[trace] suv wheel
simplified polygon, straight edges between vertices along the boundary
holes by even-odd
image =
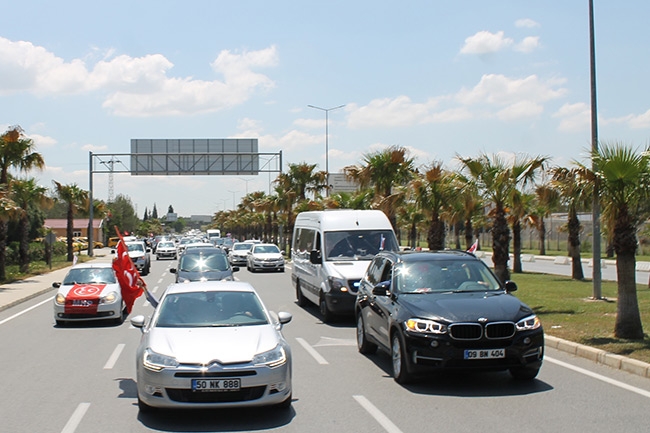
[[[377,350],[377,345],[368,341],[366,335],[365,330],[365,326],[361,311],[357,315],[357,343],[358,351],[362,354],[374,354]]]
[[[391,340],[391,353],[393,372],[393,377],[396,382],[402,384],[408,383],[412,379],[411,375],[408,371],[408,358],[406,355],[406,349],[402,338],[399,332],[397,331],[393,333]]]
[[[300,284],[299,280],[297,281],[296,282],[296,297],[298,306],[302,307],[306,307],[307,301],[301,291]]]
[[[331,322],[333,317],[333,314],[329,309],[326,302],[325,297],[321,292],[321,294],[319,300],[319,307],[320,313],[322,317],[323,322],[326,323]]]

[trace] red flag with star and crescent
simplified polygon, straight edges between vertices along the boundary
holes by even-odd
[[[117,243],[116,256],[113,261],[112,266],[115,271],[121,290],[122,298],[124,301],[129,315],[136,299],[143,294],[146,289],[146,285],[139,272],[133,263],[128,253],[128,249],[120,232],[116,228],[116,231],[121,240]]]

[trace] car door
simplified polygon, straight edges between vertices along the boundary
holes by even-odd
[[[370,304],[371,305],[372,317],[370,325],[376,338],[387,347],[390,347],[390,337],[389,333],[390,325],[390,319],[395,306],[392,294],[392,283],[393,263],[390,259],[385,259],[383,265],[380,270],[379,283],[383,283],[388,282],[390,290],[386,293],[378,294],[373,294]]]

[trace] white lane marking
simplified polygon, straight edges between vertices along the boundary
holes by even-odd
[[[312,347],[303,339],[301,338],[295,338],[311,356],[320,364],[324,365],[328,364],[327,360],[326,360]]]
[[[7,318],[1,321],[0,320],[0,325],[1,325],[9,321],[38,307],[46,303],[51,302],[54,298],[55,297],[51,297],[33,306],[26,309]]]
[[[104,367],[104,369],[112,369],[124,348],[126,344],[118,344],[109,358]]]
[[[387,432],[392,433],[403,433],[392,421],[370,402],[365,396],[359,395],[354,395],[353,398],[375,419]]]
[[[74,433],[79,424],[90,406],[90,403],[80,403],[73,414],[70,418],[61,432],[62,433]]]
[[[624,383],[590,371],[573,365],[547,356],[545,356],[544,360],[572,370],[604,382],[618,387],[638,394],[645,397],[650,398],[650,392]]]

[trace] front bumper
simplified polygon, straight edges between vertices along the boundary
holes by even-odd
[[[252,269],[259,270],[283,270],[285,265],[285,261],[252,261],[251,265]]]
[[[525,367],[541,367],[544,351],[544,337],[543,330],[539,330],[517,333],[513,338],[505,340],[498,340],[460,341],[451,339],[447,336],[437,337],[414,335],[405,332],[406,348],[414,372],[441,369],[505,370],[510,368]],[[493,359],[464,359],[465,350],[470,349],[487,350],[505,348],[505,358]]]
[[[110,304],[98,304],[96,313],[90,313],[84,314],[83,312],[69,313],[65,313],[65,307],[54,302],[54,319],[57,321],[85,321],[104,320],[117,319],[121,317],[122,311],[122,301],[120,298],[119,300]]]
[[[138,398],[149,406],[159,408],[200,408],[241,407],[262,406],[280,404],[290,397],[292,391],[290,362],[273,369],[261,366],[245,366],[219,367],[213,366],[204,371],[195,366],[180,366],[176,368],[154,372],[145,368],[139,363],[137,370],[137,378]],[[220,379],[237,378],[241,379],[241,388],[237,391],[207,392],[193,391],[191,386],[193,378],[215,378]]]

